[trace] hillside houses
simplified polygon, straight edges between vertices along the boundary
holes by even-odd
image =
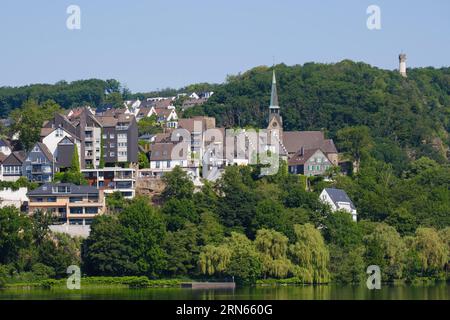
[[[118,191],[126,198],[133,198],[136,194],[136,186],[140,177],[144,177],[158,179],[178,166],[187,172],[197,184],[203,179],[214,181],[220,178],[226,166],[237,165],[248,165],[256,162],[259,153],[269,151],[288,163],[288,173],[309,176],[324,175],[330,167],[338,165],[338,153],[332,140],[326,138],[322,131],[284,131],[282,113],[278,101],[275,71],[272,80],[271,97],[268,112],[268,127],[260,132],[267,133],[266,138],[260,137],[256,130],[217,127],[215,117],[197,116],[189,119],[180,118],[174,105],[177,97],[161,97],[125,101],[126,108],[102,108],[98,110],[88,107],[82,107],[69,110],[63,114],[55,114],[53,118],[43,124],[39,142],[28,152],[13,149],[8,140],[0,139],[0,179],[4,181],[15,181],[22,176],[29,180],[40,184],[51,183],[56,173],[68,170],[71,166],[76,152],[78,156],[81,172],[91,186],[107,194]],[[152,117],[163,132],[141,136],[146,146],[138,146],[138,122]],[[213,92],[179,95],[185,102],[193,99],[200,103],[205,101],[212,96]],[[145,174],[139,174],[138,161],[139,152],[146,154],[149,161],[149,168],[144,168]]]

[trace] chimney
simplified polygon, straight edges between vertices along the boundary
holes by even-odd
[[[402,76],[406,78],[407,77],[406,66],[406,54],[402,53],[399,56],[399,71]]]

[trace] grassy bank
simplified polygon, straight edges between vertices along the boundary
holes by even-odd
[[[181,283],[192,281],[188,279],[161,279],[153,280],[146,277],[129,276],[127,277],[81,277],[81,286],[122,286],[126,288],[136,288],[159,287],[177,287],[181,286]],[[10,283],[5,284],[5,288],[45,288],[62,287],[66,286],[67,279],[47,279],[39,281]]]

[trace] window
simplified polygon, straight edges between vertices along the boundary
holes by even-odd
[[[97,214],[98,212],[98,208],[96,207],[89,207],[85,208],[85,213],[88,214]]]
[[[115,135],[111,133],[110,135],[110,139],[114,139]]]
[[[110,152],[110,157],[115,157],[115,152]]]
[[[115,147],[115,143],[110,143],[110,148],[114,148]]]
[[[70,208],[70,213],[73,214],[82,214],[83,212],[83,208],[81,207],[74,207]]]
[[[160,161],[156,161],[156,168],[160,168]]]
[[[56,131],[55,136],[58,137],[63,137],[63,130],[60,128],[56,129]]]
[[[171,161],[167,161],[166,165],[168,169],[169,168],[171,167]]]
[[[48,197],[47,200],[47,202],[56,202],[56,197]]]
[[[107,134],[102,134],[102,138],[105,139],[107,139]]]
[[[71,191],[69,186],[56,186],[58,187],[53,187],[52,190],[53,193],[70,193]]]
[[[77,202],[81,202],[83,201],[82,197],[70,197],[69,201],[72,203]]]

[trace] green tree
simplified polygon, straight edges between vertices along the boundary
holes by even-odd
[[[291,261],[295,264],[294,271],[294,275],[300,278],[304,283],[326,283],[330,281],[330,276],[328,268],[329,264],[329,251],[320,232],[311,224],[307,224],[303,225],[295,225],[296,243],[291,245],[290,244],[289,252]]]
[[[11,128],[11,135],[17,134],[20,136],[19,141],[25,150],[30,150],[40,139],[40,132],[44,119],[43,114],[35,100],[28,100],[22,105],[21,109],[17,109],[12,112],[10,116],[12,121]]]
[[[167,254],[167,267],[165,272],[170,275],[176,275],[181,276],[193,273],[197,266],[199,253],[200,249],[198,245],[199,237],[198,231],[194,224],[186,223],[184,227],[174,232],[168,232],[166,237],[164,240],[163,248]]]
[[[186,172],[180,167],[176,166],[172,171],[165,174],[162,178],[166,186],[162,193],[162,197],[164,200],[168,200],[171,198],[182,200],[180,199],[191,199],[193,195],[194,188],[194,184]]]
[[[415,251],[419,264],[418,276],[437,276],[444,271],[444,267],[448,261],[448,257],[449,253],[447,244],[440,238],[438,233],[435,229],[420,227],[416,231],[411,250]]]
[[[219,189],[223,195],[219,200],[219,205],[218,209],[219,216],[223,224],[227,227],[246,232],[251,235],[253,231],[250,227],[255,215],[255,207],[257,202],[257,198],[256,194],[252,188],[252,179],[249,171],[243,171],[248,169],[241,168],[234,166],[228,166],[225,171],[219,182]]]
[[[28,248],[32,241],[31,234],[31,222],[14,207],[6,207],[0,209],[0,264],[6,264],[14,262],[20,250],[24,248]]]
[[[119,215],[119,222],[122,228],[122,240],[128,249],[129,261],[133,262],[133,273],[140,275],[146,275],[150,277],[156,277],[165,268],[165,254],[161,246],[161,242],[164,238],[166,232],[164,220],[160,213],[158,212],[149,204],[147,199],[139,197],[131,202]]]
[[[89,237],[83,242],[82,251],[83,271],[90,275],[115,276],[131,275],[137,273],[137,269],[130,257],[130,244],[123,242],[123,231],[121,226],[117,217],[104,215],[95,219],[91,226],[91,231]]]
[[[365,249],[365,259],[367,265],[378,265],[382,271],[382,277],[384,281],[390,281],[402,278],[402,274],[405,260],[405,246],[403,240],[395,229],[395,228],[384,223],[376,223],[371,232],[364,237]]]
[[[365,126],[357,126],[355,127],[349,127],[340,129],[337,133],[337,136],[340,148],[350,156],[353,161],[354,165],[354,172],[358,171],[363,154],[368,151],[372,144],[372,141],[369,128]]]
[[[253,243],[243,234],[232,232],[230,238],[227,238],[226,242],[232,252],[230,262],[226,269],[227,275],[234,277],[235,281],[240,284],[254,284],[260,277],[262,273],[262,265],[260,257]]]
[[[70,171],[74,173],[80,173],[80,162],[78,152],[78,148],[75,144],[74,147],[74,149],[71,161],[71,164]]]
[[[182,228],[187,222],[191,222],[197,224],[200,218],[196,208],[195,204],[192,200],[184,198],[179,199],[177,198],[173,198],[166,201],[162,209],[162,213],[163,213],[167,222],[167,228],[171,231],[175,231]]]
[[[142,169],[151,167],[148,159],[145,153],[143,152],[139,152],[138,157],[139,168]]]
[[[284,234],[272,230],[262,229],[257,231],[255,241],[255,245],[260,254],[262,266],[262,272],[264,277],[285,278],[293,270],[293,266],[291,262],[287,257],[288,243],[288,239]]]

